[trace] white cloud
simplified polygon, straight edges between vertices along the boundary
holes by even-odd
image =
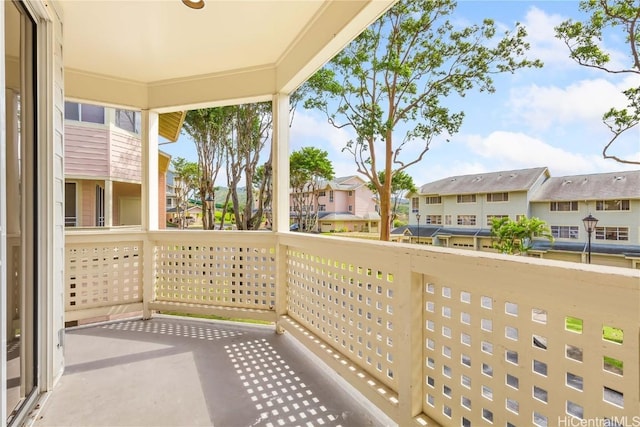
[[[552,146],[540,140],[522,133],[517,133],[501,131],[495,131],[485,137],[474,135],[462,137],[468,148],[474,153],[484,159],[481,164],[488,165],[493,171],[547,166],[553,176],[559,176],[592,173],[597,173],[637,169],[637,165],[627,165],[604,159],[600,154],[583,154],[568,151],[562,148]],[[640,158],[640,151],[629,158]]]
[[[331,153],[340,153],[350,139],[354,138],[353,133],[345,128],[341,129],[336,128],[327,122],[326,118],[318,112],[305,110],[296,111],[290,131],[291,151],[294,151],[306,146],[319,146],[319,141],[323,142],[321,147]]]
[[[626,98],[621,93],[621,87],[629,87],[626,79],[617,85],[603,79],[594,80],[580,80],[564,88],[556,86],[543,86],[533,85],[515,88],[511,90],[507,105],[511,110],[510,117],[516,122],[537,130],[543,130],[553,126],[574,123],[582,123],[587,126],[602,127],[601,116],[612,106],[620,107],[626,105]]]
[[[576,66],[575,62],[569,58],[569,50],[560,39],[556,39],[554,28],[568,18],[557,14],[550,14],[536,7],[531,7],[527,12],[523,23],[527,30],[527,40],[531,46],[528,57],[539,59],[544,63],[545,67],[569,67]]]

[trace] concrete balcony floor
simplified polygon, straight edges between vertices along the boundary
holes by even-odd
[[[159,316],[148,320],[129,320],[67,329],[65,341],[65,372],[36,415],[34,426],[218,426],[222,427],[259,426],[386,426],[395,424],[350,388],[348,384],[329,370],[291,336],[275,334],[273,326],[265,326]]]

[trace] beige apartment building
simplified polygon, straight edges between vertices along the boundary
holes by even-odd
[[[558,177],[551,177],[546,167],[447,177],[422,186],[417,194],[411,195],[411,211],[408,225],[394,230],[395,240],[408,241],[424,244],[489,251],[493,251],[490,231],[492,218],[507,217],[516,221],[521,215],[540,218],[548,224],[554,237],[554,243],[538,238],[528,256],[576,262],[587,262],[589,237],[582,220],[590,214],[598,220],[591,236],[591,263],[640,268],[640,171],[630,171]]]

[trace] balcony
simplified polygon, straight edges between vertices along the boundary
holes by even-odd
[[[228,366],[242,357],[265,364],[274,350],[321,403],[339,395],[323,388],[320,367],[325,365],[398,425],[534,425],[543,426],[574,425],[581,420],[608,420],[630,426],[640,412],[640,271],[455,250],[292,233],[163,231],[146,233],[112,232],[68,232],[66,236],[66,323],[79,325],[89,320],[111,320],[141,312],[150,321],[126,321],[67,331],[67,372],[43,409],[40,425],[62,425],[73,419],[85,419],[84,425],[118,424],[125,417],[144,414],[151,424],[183,425],[185,412],[197,424],[236,425],[225,412],[263,414],[266,403],[245,379],[249,373]],[[152,313],[174,311],[275,322],[275,327],[257,327],[168,319]],[[113,418],[101,423],[90,408],[75,403],[82,395],[102,403]],[[268,416],[260,425],[302,425],[302,421]],[[372,416],[355,403],[339,398],[362,421]],[[300,404],[288,407],[293,417],[305,413]],[[208,351],[206,345],[223,336],[215,351]],[[326,425],[358,425],[326,418]],[[308,351],[324,363],[309,362],[303,354]],[[238,401],[221,403],[218,398],[235,396]],[[279,382],[266,379],[265,386],[277,387]],[[246,338],[229,337],[241,330]],[[126,418],[142,425],[143,418]],[[85,383],[75,379],[82,371]],[[301,345],[305,352],[292,350]]]

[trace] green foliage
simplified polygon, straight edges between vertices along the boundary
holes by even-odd
[[[579,65],[600,70],[608,73],[640,75],[640,3],[636,0],[581,0],[580,9],[590,15],[585,22],[569,20],[556,27],[556,37],[564,41],[569,50],[571,58],[576,61]],[[625,159],[607,152],[620,135],[636,127],[640,122],[640,89],[637,85],[622,91],[628,101],[627,107],[620,109],[612,108],[604,114],[603,121],[613,135],[609,142],[605,145],[602,153],[604,158],[612,159],[621,163],[640,164],[640,162]],[[614,36],[625,40],[628,46],[628,57],[629,63],[618,65],[612,61],[610,53],[603,49],[602,44],[603,34],[608,31],[615,32]]]
[[[531,249],[534,237],[542,237],[547,239],[552,243],[554,239],[546,222],[536,217],[528,218],[523,215],[516,221],[512,220],[507,217],[492,219],[491,233],[493,242],[493,247],[502,253],[516,255],[521,254],[525,254]]]
[[[494,93],[493,74],[513,71],[525,67],[540,67],[541,62],[525,59],[524,54],[530,46],[525,42],[526,30],[517,23],[512,32],[507,31],[500,36],[492,20],[488,19],[462,29],[448,21],[455,11],[456,3],[452,0],[401,0],[373,24],[308,81],[305,90],[309,95],[305,102],[305,108],[316,108],[323,111],[331,124],[338,128],[351,127],[357,136],[346,143],[344,150],[353,156],[358,172],[370,179],[380,198],[381,240],[389,240],[392,210],[391,202],[393,175],[422,160],[434,138],[441,136],[448,138],[461,128],[464,112],[452,111],[446,106],[448,97],[455,95],[463,97],[471,89]],[[385,177],[391,177],[390,182],[380,182],[378,171],[383,171]]]
[[[292,190],[292,205],[298,225],[298,230],[305,231],[314,231],[317,227],[317,223],[318,189],[321,182],[330,180],[334,178],[333,166],[328,157],[327,151],[319,149],[315,147],[304,147],[299,150],[292,152],[290,156],[290,186]]]
[[[410,193],[417,192],[417,188],[411,176],[403,170],[400,170],[393,174],[391,185],[391,192],[393,197],[392,204],[392,215],[391,219],[394,224],[394,228],[398,226],[395,223],[401,208],[400,201],[406,193]],[[385,179],[385,171],[378,171],[378,181],[384,185]],[[369,181],[366,186],[377,195],[377,188],[373,182]]]

